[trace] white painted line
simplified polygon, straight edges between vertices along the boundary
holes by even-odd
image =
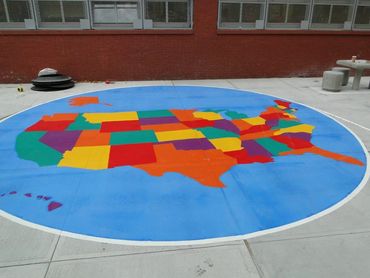
[[[361,146],[366,156],[366,166],[367,166],[365,174],[359,185],[346,197],[339,202],[329,208],[307,218],[281,226],[244,235],[205,239],[199,240],[177,241],[143,241],[123,240],[95,237],[73,233],[47,227],[27,221],[12,215],[4,211],[0,210],[0,215],[16,223],[40,230],[46,232],[77,239],[116,244],[139,246],[170,246],[191,245],[208,244],[240,240],[244,240],[286,230],[315,220],[327,215],[341,207],[351,200],[363,189],[370,177],[370,156],[364,144],[358,136],[353,131],[337,120],[331,114],[301,103],[266,93],[257,92],[248,90],[235,89],[216,86],[183,85],[182,85],[173,87],[188,86],[210,88],[218,88],[239,91],[248,93],[249,92],[262,95],[267,95],[292,102],[294,104],[298,104],[322,114],[323,114],[339,124],[352,134],[357,140]],[[0,120],[0,123],[7,119],[33,108],[54,101],[74,96],[66,96],[31,107],[12,115],[5,119]],[[145,86],[132,86],[122,87],[120,89],[136,87],[156,87],[171,86],[169,85],[149,85]],[[93,91],[89,92],[75,94],[79,95],[97,92],[98,91]],[[112,88],[106,90],[114,90],[120,88]]]

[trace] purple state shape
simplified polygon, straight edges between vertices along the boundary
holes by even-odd
[[[285,133],[282,135],[292,138],[296,138],[301,139],[305,141],[310,142],[311,138],[312,138],[312,134],[303,132],[298,132],[300,133]]]
[[[217,128],[232,132],[238,134],[240,133],[240,131],[232,122],[228,120],[222,119],[223,120],[218,120],[214,121],[214,127]]]
[[[39,141],[52,148],[62,153],[63,153],[67,150],[71,150],[74,146],[76,142],[80,135],[81,131],[50,131],[45,134],[45,135],[41,137]]]
[[[48,207],[48,211],[51,211],[56,209],[62,206],[62,205],[61,203],[52,201],[52,202],[49,203]]]
[[[255,141],[253,140],[245,140],[247,141],[242,141],[242,146],[246,149],[249,156],[263,156],[270,157],[273,155]]]
[[[27,193],[25,194],[24,195],[24,196],[29,198],[33,196],[32,195],[31,193]]]
[[[270,127],[270,128],[278,125],[279,121],[279,119],[268,119],[265,124]]]
[[[180,140],[172,141],[172,143],[178,151],[179,150],[202,150],[215,149],[215,147],[205,138],[200,138],[198,139],[192,139]]]
[[[165,117],[149,118],[145,118],[139,119],[140,124],[143,125],[161,124],[176,123],[178,123],[179,122],[177,118],[173,116],[167,116],[169,117]]]

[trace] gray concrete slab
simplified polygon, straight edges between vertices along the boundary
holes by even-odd
[[[257,270],[244,245],[241,243],[240,245],[209,247],[156,253],[125,256],[116,256],[100,258],[66,261],[52,262],[48,271],[47,278],[85,278],[104,277],[117,278],[128,277],[132,278],[141,277],[161,278],[166,277],[182,277],[186,278],[197,277],[210,277],[215,278],[219,277],[248,278],[259,277]]]
[[[156,247],[134,246],[116,244],[112,244],[101,242],[95,242],[83,240],[62,236],[59,241],[53,257],[54,260],[66,260],[86,258],[106,257],[110,256],[125,255],[134,255],[161,252],[199,248],[205,249],[209,247],[222,246],[226,245],[233,246],[243,245],[243,241],[234,241],[225,243],[201,245],[194,246],[190,245],[178,246],[160,246]]]
[[[0,217],[0,267],[5,266],[9,266],[25,264],[48,262],[51,258],[56,246],[59,237],[60,236],[44,232],[18,224],[2,217]]]
[[[369,259],[370,251],[370,232],[330,236],[323,236],[307,238],[283,240],[254,243],[250,243],[254,259],[263,273],[263,277],[268,278],[286,278],[290,277],[309,278],[326,278],[330,277],[341,278],[365,278],[369,277],[370,269]]]
[[[6,267],[0,268],[0,278],[23,278],[27,277],[28,278],[40,278],[45,276],[48,266],[48,264],[30,264],[32,265],[27,265],[11,267]]]

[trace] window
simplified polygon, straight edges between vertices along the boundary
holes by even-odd
[[[145,0],[145,19],[152,23],[154,28],[164,28],[162,27],[171,28],[187,28],[191,27],[190,14],[190,1],[182,0],[163,1],[159,0]]]
[[[39,0],[37,3],[37,9],[38,27],[43,28],[56,28],[60,27],[67,28],[80,28],[80,19],[87,19],[86,4],[84,1],[68,0]]]
[[[353,0],[338,0],[334,1],[318,0],[314,0],[314,4],[313,11],[311,27],[314,28],[323,28],[346,29],[350,29],[351,25],[352,14],[353,8]]]
[[[263,28],[261,21],[264,17],[264,0],[260,1],[256,0],[252,0],[232,1],[224,0],[220,1],[219,10],[219,27],[224,28],[247,28],[251,29],[256,28]]]
[[[26,19],[32,19],[31,6],[29,0],[0,0],[0,27],[11,28],[25,28],[25,23],[24,23]]]
[[[356,11],[356,15],[355,19],[354,26],[356,29],[370,29],[370,0],[360,0]]]
[[[107,1],[100,1],[98,2],[92,2],[92,6],[93,14],[92,12],[93,19],[93,23],[95,27],[107,27],[120,28],[124,27],[129,28],[133,28],[135,23],[141,18],[139,2],[131,2],[121,1],[117,2]]]
[[[268,12],[266,28],[301,28],[302,21],[307,21],[309,16],[310,0],[269,0],[268,7]]]

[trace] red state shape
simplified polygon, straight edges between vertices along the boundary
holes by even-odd
[[[290,107],[291,102],[284,101],[280,100],[275,100],[274,102],[279,105],[283,106],[287,108],[291,108]]]
[[[269,156],[249,156],[246,150],[244,148],[243,150],[239,150],[235,151],[224,152],[224,154],[234,158],[237,160],[238,164],[246,164],[258,162],[263,163],[272,162],[273,160],[273,158]]]
[[[26,131],[62,131],[66,129],[73,121],[45,121],[41,120],[39,121],[33,125],[27,128]]]
[[[191,128],[195,128],[210,127],[214,126],[214,121],[204,120],[195,120],[193,121],[184,121],[180,122]]]
[[[110,149],[110,154],[108,168],[111,168],[119,166],[136,165],[151,163],[156,163],[156,158],[153,146],[153,144],[149,143],[144,143],[142,144],[136,144],[116,145],[112,145]]]
[[[134,121],[119,121],[107,122],[103,122],[101,127],[100,132],[113,132],[126,131],[141,130],[141,127],[139,121]]]
[[[271,129],[269,126],[265,125],[255,125],[257,126],[253,126],[246,130],[241,131],[241,135],[246,134],[260,132],[267,131]]]
[[[270,138],[276,141],[277,141],[286,145],[290,148],[294,149],[309,148],[313,146],[309,141],[306,141],[300,138],[296,138],[288,136],[280,135],[278,136],[274,136]]]
[[[266,120],[277,119],[286,118],[290,118],[285,116],[284,117],[283,113],[270,113],[266,114],[261,114],[260,117]]]

